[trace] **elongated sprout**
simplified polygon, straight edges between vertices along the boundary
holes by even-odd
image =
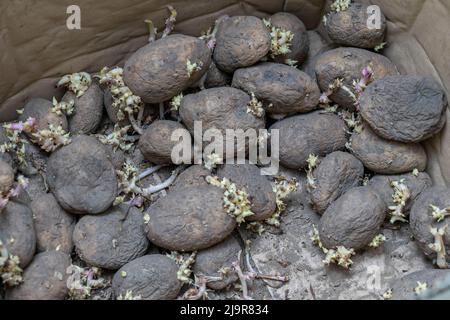
[[[446,259],[446,249],[444,239],[446,231],[447,233],[448,226],[447,224],[440,228],[438,227],[430,227],[430,231],[434,238],[434,243],[428,245],[430,249],[436,253],[436,264],[439,268],[444,269],[448,268],[448,265]]]
[[[76,94],[77,97],[81,97],[88,90],[92,83],[92,79],[89,73],[84,72],[75,73],[66,75],[61,78],[57,84],[58,87],[62,86],[66,86],[68,90]]]
[[[390,223],[394,224],[396,221],[407,222],[406,218],[403,212],[407,202],[410,198],[411,194],[409,189],[404,182],[404,178],[399,181],[392,181],[390,186],[394,189],[394,193],[392,195],[392,199],[395,205],[387,207],[390,211],[391,218],[390,219]]]

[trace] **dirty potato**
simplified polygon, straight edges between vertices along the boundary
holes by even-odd
[[[5,161],[1,159],[0,160],[0,197],[1,195],[5,195],[8,193],[12,186],[14,182],[14,171],[11,165]]]
[[[172,191],[188,188],[194,189],[200,186],[207,186],[208,182],[205,181],[206,177],[211,175],[211,171],[207,169],[201,165],[192,165],[180,173],[177,177],[174,183],[171,185],[169,190]]]
[[[25,105],[23,109],[23,113],[19,116],[19,120],[25,122],[28,118],[32,118],[36,119],[36,126],[37,130],[41,130],[48,129],[49,125],[57,126],[61,126],[63,130],[68,131],[68,122],[66,117],[64,114],[58,115],[52,111],[53,105],[51,101],[45,99],[39,98],[33,98],[28,101]]]
[[[448,270],[424,269],[426,270],[422,270],[410,273],[400,278],[394,280],[391,285],[392,295],[392,300],[417,300],[426,295],[430,290],[437,289],[448,277]],[[418,281],[422,284],[426,284],[426,289],[420,290]]]
[[[210,66],[206,75],[205,84],[205,88],[221,87],[229,85],[231,82],[232,77],[231,75],[224,72],[219,69],[213,61]]]

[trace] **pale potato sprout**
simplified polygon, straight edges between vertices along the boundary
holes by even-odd
[[[388,300],[392,299],[393,295],[393,293],[392,289],[388,289],[384,294],[383,292],[383,298],[384,300]]]
[[[161,37],[163,38],[169,35],[173,30],[175,25],[177,14],[177,12],[172,6],[168,5],[167,7],[170,12],[170,16],[166,19],[165,24],[165,28]]]
[[[94,267],[90,267],[82,268],[75,265],[70,265],[66,270],[66,274],[69,275],[67,279],[66,285],[69,290],[69,299],[76,300],[85,300],[91,296],[92,290],[99,289],[106,287],[109,283],[107,280],[101,277],[101,269]]]
[[[47,129],[38,130],[37,132],[32,133],[32,141],[40,146],[44,150],[47,152],[52,152],[62,146],[68,145],[71,141],[70,137],[70,133],[67,133],[60,125],[56,125],[50,124]]]
[[[117,298],[117,300],[142,300],[142,297],[139,295],[134,296],[132,292],[132,290],[127,290],[125,294],[124,295],[120,294]]]
[[[419,170],[416,168],[414,168],[412,172],[412,176],[413,175],[417,177],[419,174]]]
[[[23,282],[22,275],[23,271],[20,267],[20,261],[18,257],[13,255],[9,253],[7,249],[0,239],[0,275],[3,284],[9,287],[18,285]]]
[[[417,285],[414,290],[414,291],[416,295],[420,295],[428,289],[428,286],[426,282],[423,282],[417,281]]]
[[[62,101],[58,102],[56,98],[54,96],[52,102],[53,106],[50,111],[60,116],[64,114],[68,115],[72,115],[74,112],[74,101],[73,99],[68,102]]]
[[[188,59],[186,62],[186,68],[188,76],[191,77],[193,74],[194,73],[201,70],[203,64],[201,63],[203,62],[196,63],[198,62],[192,62]]]
[[[297,67],[298,61],[296,60],[290,59],[288,58],[284,60],[284,62],[285,64],[293,67]]]
[[[430,208],[432,212],[432,217],[438,222],[440,222],[446,218],[444,217],[446,217],[450,216],[450,207],[447,207],[443,209],[441,209],[438,207],[432,204],[430,204]]]
[[[223,160],[221,156],[215,153],[213,153],[206,156],[206,160],[204,162],[204,166],[206,169],[211,171],[212,169],[216,168],[218,164],[222,164],[223,162]]]
[[[374,47],[374,51],[377,52],[378,52],[384,49],[384,48],[387,44],[387,42],[383,42],[378,45]]]
[[[79,72],[81,73],[76,73],[70,74],[63,76],[57,84],[58,88],[60,86],[66,86],[68,90],[76,94],[77,97],[81,97],[89,88],[92,82],[91,75],[85,72]]]
[[[337,12],[346,11],[349,7],[351,3],[351,0],[336,0],[331,4],[330,9],[333,11]]]
[[[247,113],[251,113],[252,114],[256,117],[260,118],[264,117],[265,113],[262,102],[258,101],[253,92],[251,94],[251,100],[248,102],[247,107]]]
[[[264,24],[269,30],[271,38],[271,42],[270,55],[273,58],[279,55],[283,55],[291,52],[292,41],[294,36],[294,34],[292,31],[284,29],[285,28],[276,27],[272,25],[270,20],[263,19]]]
[[[444,237],[446,232],[448,228],[448,224],[440,228],[436,227],[430,227],[430,231],[434,238],[434,243],[428,245],[430,249],[436,253],[436,255],[437,253],[436,264],[439,268],[444,269],[448,268],[448,265],[446,261],[446,250],[444,241]]]
[[[286,209],[286,205],[284,201],[291,193],[297,191],[298,184],[295,178],[289,180],[282,176],[276,178],[272,189],[275,194],[276,198],[276,209],[273,215],[269,218],[264,221],[266,224],[278,227],[280,226],[280,216],[282,212]]]
[[[195,260],[197,252],[195,251],[186,259],[182,258],[181,263],[179,263],[179,269],[177,272],[177,279],[182,282],[187,284],[192,283],[192,279],[190,278],[192,274],[192,266],[195,262]]]
[[[128,135],[127,134],[131,127],[132,126],[125,126],[121,128],[118,124],[115,124],[113,131],[109,135],[104,135],[100,134],[96,135],[100,142],[106,145],[111,145],[115,151],[120,148],[122,151],[128,151],[135,145],[127,139]]]
[[[386,241],[386,237],[382,234],[379,234],[375,236],[369,244],[368,246],[373,248],[377,248],[383,243]]]
[[[29,184],[29,180],[23,176],[19,175],[16,182],[12,188],[5,194],[0,194],[0,213],[7,205],[11,198],[19,196],[28,186]]]
[[[390,223],[394,224],[396,221],[407,222],[407,221],[403,212],[407,202],[410,198],[411,194],[409,189],[404,182],[404,178],[399,181],[392,181],[390,186],[394,189],[394,193],[392,195],[392,199],[395,205],[387,207],[390,211],[391,218],[390,219]]]
[[[316,167],[318,164],[318,156],[317,156],[313,154],[309,154],[307,161],[307,165],[308,165],[306,170],[307,186],[308,190],[312,191],[311,190],[316,188],[315,183],[315,179],[313,175],[313,171]]]
[[[174,111],[178,111],[181,105],[182,100],[184,96],[183,95],[181,92],[179,95],[174,96],[170,102],[171,110]]]

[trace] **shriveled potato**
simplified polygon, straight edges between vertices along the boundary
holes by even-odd
[[[251,66],[259,61],[268,54],[271,44],[271,38],[269,33],[262,20],[253,16],[235,16],[221,20],[216,35],[216,44],[213,56],[215,62],[220,69],[226,72],[230,73],[239,68]]]
[[[193,251],[207,248],[216,244],[223,240],[232,232],[236,225],[235,219],[228,214],[223,205],[223,190],[209,185],[210,186],[199,186],[195,188],[185,188],[171,192],[165,197],[159,199],[150,206],[149,210],[151,218],[147,226],[148,230],[147,235],[150,241],[156,245],[166,249],[180,251]]]
[[[426,270],[422,270],[410,273],[400,278],[396,279],[392,282],[391,288],[392,292],[392,300],[416,300],[422,298],[427,294],[427,290],[431,290],[436,289],[447,279],[449,274],[448,270],[424,269]],[[418,286],[418,282],[426,284],[427,289],[421,293],[416,293],[416,289]]]
[[[368,5],[357,3],[351,3],[349,7],[345,10],[337,12],[333,11],[328,14],[325,25],[327,33],[331,40],[340,45],[364,48],[374,48],[382,43],[386,32],[386,19],[383,13],[380,11],[380,28],[369,28],[370,14],[372,13],[368,12]]]
[[[205,88],[221,87],[229,85],[231,82],[232,77],[231,75],[224,72],[219,69],[213,61],[210,66],[206,75],[205,84]]]
[[[96,214],[104,211],[110,207],[114,200],[117,194],[117,180],[115,171],[113,165],[109,159],[109,155],[103,146],[96,138],[84,135],[80,135],[72,139],[72,143],[63,147],[52,154],[48,160],[46,176],[49,187],[61,206],[66,210],[72,213],[81,214]]]
[[[200,186],[204,186],[208,185],[205,179],[206,177],[211,175],[211,171],[210,171],[201,165],[192,165],[180,173],[177,177],[175,181],[170,187],[170,191],[178,190],[188,188],[194,189]]]
[[[337,48],[324,53],[317,58],[315,66],[315,72],[320,89],[324,92],[329,91],[329,86],[335,79],[343,79],[343,83],[347,89],[354,93],[353,81],[361,79],[361,73],[364,68],[370,66],[373,71],[372,79],[380,79],[389,75],[398,75],[397,67],[387,58],[381,55],[363,49],[353,48]],[[334,91],[329,97],[332,101],[345,108],[352,110],[354,109],[355,100],[348,91],[341,87]]]
[[[361,115],[376,133],[385,139],[403,142],[419,142],[429,138],[439,132],[443,127],[446,120],[445,111],[448,105],[446,95],[443,89],[434,79],[427,77],[408,75],[399,75],[397,76],[389,76],[378,80],[369,85],[363,93],[360,99],[360,105]]]
[[[316,82],[305,73],[293,67],[282,64],[274,63],[263,63],[252,67],[239,69],[234,73],[232,86],[243,90],[249,93],[254,93],[256,98],[266,104],[266,110],[269,114],[282,115],[301,112],[307,112],[315,109],[319,101],[320,92]]]
[[[329,206],[325,211],[320,220],[318,228],[319,233],[322,243],[325,247],[330,249],[339,246],[343,246],[349,249],[360,250],[369,244],[377,234],[385,218],[386,205],[380,196],[371,187],[355,187],[346,192]]]
[[[145,103],[158,103],[169,99],[196,83],[207,71],[211,62],[211,52],[204,41],[195,37],[178,34],[173,34],[146,45],[138,50],[126,61],[124,69],[124,81],[134,94],[140,96]]]
[[[76,134],[87,134],[95,132],[101,122],[103,113],[103,92],[97,83],[93,83],[85,93],[81,97],[77,98],[75,92],[67,91],[61,100],[67,102],[74,101],[74,112],[68,119],[70,132]]]
[[[358,159],[362,161],[365,167],[377,173],[384,174],[398,174],[411,171],[416,168],[421,172],[426,168],[427,160],[427,156],[423,147],[419,144],[409,144],[386,140],[378,136],[371,130],[369,126],[365,125],[361,133],[354,132],[351,137],[351,148],[353,153]]]
[[[45,99],[39,98],[33,98],[28,101],[25,105],[23,109],[23,113],[19,117],[19,121],[25,121],[29,118],[35,118],[37,130],[48,129],[49,125],[60,126],[66,131],[68,130],[68,124],[67,119],[65,115],[58,115],[51,111],[53,105],[51,101]]]
[[[227,178],[233,182],[240,189],[244,189],[248,194],[251,205],[251,209],[254,214],[246,218],[246,221],[260,221],[269,218],[274,212],[276,208],[276,198],[270,182],[266,176],[261,175],[260,168],[252,164],[225,164],[218,169],[217,172],[218,176]]]
[[[14,171],[11,165],[5,161],[0,159],[0,195],[4,195],[8,193],[12,186],[14,181]]]
[[[33,202],[32,200],[30,207],[32,211],[37,240],[37,252],[56,250],[71,254],[73,247],[72,236],[75,225],[75,218],[63,210],[58,203],[55,198],[51,193],[39,195]]]
[[[33,222],[33,218],[31,210],[25,205],[10,200],[7,205],[0,214],[0,233],[2,242],[7,246],[9,253],[19,258],[20,262],[20,267],[23,268],[29,264],[33,257],[36,247],[36,234]]]
[[[313,173],[314,179],[314,185],[311,189],[310,196],[313,209],[321,215],[329,205],[348,190],[359,185],[364,173],[364,165],[356,158],[347,152],[337,151],[328,155],[320,161],[320,163]]]
[[[346,133],[346,126],[343,120],[339,116],[329,113],[322,113],[316,110],[316,112],[300,115],[293,116],[274,123],[269,130],[279,129],[279,147],[280,163],[287,168],[296,169],[302,168],[306,166],[309,154],[314,154],[320,156],[324,156],[332,152],[344,149],[347,140]]]
[[[163,255],[157,254],[153,254],[138,258],[128,263],[116,272],[113,278],[112,283],[113,290],[116,297],[125,296],[129,291],[133,297],[139,297],[144,300],[167,300],[176,298],[182,286],[182,282],[177,279],[178,266],[173,260]]]
[[[12,287],[6,291],[6,300],[64,300],[68,294],[66,269],[71,265],[71,260],[69,254],[59,251],[48,251],[37,254],[29,266],[25,270],[23,274],[23,283],[16,287]]]

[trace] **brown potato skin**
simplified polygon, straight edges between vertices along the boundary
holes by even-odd
[[[183,284],[177,278],[178,265],[173,260],[163,255],[157,254],[152,254],[138,258],[128,263],[116,272],[112,281],[112,286],[116,299],[120,294],[125,295],[128,290],[131,290],[133,296],[140,296],[144,300],[166,300],[175,299],[180,291]],[[126,272],[126,277],[122,277],[122,272]]]
[[[221,87],[229,85],[231,82],[232,76],[229,74],[222,71],[218,68],[214,62],[213,61],[210,65],[210,66],[206,75],[205,84],[205,88]]]
[[[166,249],[180,251],[193,251],[207,248],[220,242],[228,236],[232,232],[236,225],[235,219],[228,214],[223,207],[223,190],[219,188],[211,186],[200,186],[194,189],[187,188],[171,192],[165,197],[159,199],[150,206],[151,218],[147,228],[147,235],[149,239],[153,244]]]
[[[70,256],[66,253],[59,251],[48,251],[37,254],[29,266],[25,270],[23,274],[23,283],[16,287],[9,288],[6,293],[6,300],[64,300],[69,292],[66,284],[68,276],[65,271],[71,264]]]
[[[315,72],[319,86],[322,92],[327,91],[329,84],[333,82],[336,78],[343,78],[346,87],[353,91],[353,80],[357,80],[361,78],[361,73],[362,69],[370,64],[374,73],[373,74],[373,79],[379,79],[389,75],[397,75],[398,71],[395,65],[387,58],[381,55],[363,49],[355,48],[338,48],[328,51],[322,54],[317,58],[315,66]],[[348,93],[344,89],[340,88],[328,97],[333,101],[346,109],[355,110],[354,101]]]
[[[430,269],[422,270],[410,273],[400,278],[393,281],[391,286],[392,290],[392,300],[417,300],[419,296],[415,293],[414,289],[418,286],[417,282],[427,283],[427,289],[432,289],[437,287],[447,279],[448,279],[448,270]]]
[[[356,251],[362,249],[368,245],[377,234],[385,218],[386,205],[379,195],[371,187],[355,187],[346,192],[329,206],[321,217],[318,228],[320,238],[323,245],[327,248],[331,249],[340,246],[344,246],[348,249],[352,248]]]
[[[216,44],[213,55],[215,62],[219,68],[225,72],[231,73],[239,68],[251,66],[259,61],[269,53],[271,40],[270,35],[262,20],[253,16],[234,16],[221,21],[216,34]]]
[[[360,109],[362,118],[369,124],[376,134],[386,139],[391,140],[410,143],[423,141],[438,133],[443,127],[446,121],[446,117],[445,112],[448,104],[446,94],[440,85],[433,79],[429,77],[406,75],[400,75],[396,76],[389,76],[371,83],[362,94],[360,100]]]
[[[51,101],[45,99],[39,98],[32,98],[25,104],[23,112],[19,117],[19,121],[25,121],[30,117],[36,119],[37,129],[40,130],[47,129],[50,124],[56,126],[61,126],[66,132],[68,129],[68,122],[66,116],[64,115],[59,116],[51,111],[53,105]]]
[[[125,63],[124,72],[124,81],[134,94],[140,96],[145,103],[157,103],[165,101],[169,99],[198,82],[207,71],[211,62],[211,53],[203,40],[190,36],[178,34],[174,34],[150,43],[136,51]],[[189,60],[193,63],[202,63],[201,70],[195,72],[189,77],[186,66],[187,60]]]
[[[173,184],[170,187],[169,191],[182,190],[180,189],[190,188],[194,189],[200,186],[205,186],[210,185],[205,180],[207,176],[211,176],[213,174],[207,169],[201,165],[192,165],[180,173]]]
[[[313,209],[318,213],[322,214],[330,204],[338,198],[348,190],[359,185],[364,174],[364,165],[355,157],[347,152],[337,151],[328,155],[320,161],[318,166],[313,173],[315,180],[315,187],[311,189],[310,196]]]
[[[8,193],[12,186],[14,181],[14,171],[11,165],[7,162],[1,159],[0,160],[0,195],[5,195]]]
[[[351,144],[352,152],[358,159],[362,161],[365,167],[374,172],[382,174],[399,174],[411,171],[416,168],[420,171],[425,170],[427,162],[427,156],[424,148],[419,144],[409,144],[386,140],[378,136],[371,130],[369,126],[365,125],[361,134],[353,133],[351,139]]]
[[[262,63],[255,66],[236,70],[233,77],[232,86],[243,90],[250,94],[254,93],[257,99],[265,102],[266,106],[272,103],[272,107],[266,107],[266,110],[269,114],[305,113],[315,109],[319,101],[320,91],[315,81],[302,71],[293,67],[277,63]]]
[[[275,123],[268,130],[279,129],[279,147],[280,163],[287,168],[296,169],[302,168],[306,166],[309,154],[314,154],[320,156],[324,156],[332,152],[344,149],[347,141],[346,132],[346,126],[343,120],[337,115],[328,113],[322,113],[318,111],[311,113],[289,117]]]

